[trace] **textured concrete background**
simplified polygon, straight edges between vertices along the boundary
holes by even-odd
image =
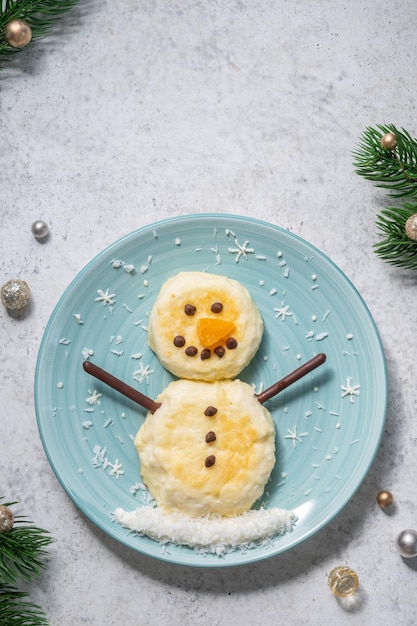
[[[280,624],[414,624],[417,613],[416,562],[401,560],[395,549],[394,539],[401,529],[416,526],[417,423],[415,419],[415,273],[388,267],[373,254],[372,245],[378,240],[374,218],[387,201],[385,194],[354,174],[351,155],[365,127],[390,122],[417,135],[415,74],[417,6],[414,0],[383,0],[374,4],[351,0],[283,1],[153,0],[148,2],[83,0],[44,39],[29,46],[0,71],[0,220],[0,283],[17,276],[28,281],[34,297],[30,312],[20,320],[0,309],[1,408],[0,495],[20,502],[20,510],[55,536],[44,575],[29,588],[32,598],[44,607],[53,626],[137,624],[208,625],[238,623],[250,626]],[[390,382],[390,397],[385,436],[375,462],[356,495],[328,527],[292,551],[258,564],[230,569],[190,569],[154,561],[116,543],[91,524],[66,495],[49,466],[38,435],[33,400],[33,379],[38,348],[46,323],[63,290],[90,259],[117,238],[141,226],[166,217],[199,212],[227,212],[266,219],[301,236],[330,256],[360,290],[379,328],[386,352]],[[341,606],[327,588],[327,573],[340,562],[356,568],[362,584],[358,604],[352,607]],[[393,491],[397,502],[392,516],[382,513],[374,500],[377,491],[387,488]],[[46,244],[37,243],[29,230],[33,220],[46,219],[52,233]]]

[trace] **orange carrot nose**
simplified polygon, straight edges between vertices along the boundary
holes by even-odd
[[[233,323],[226,320],[213,318],[201,318],[197,320],[197,331],[200,342],[202,346],[207,348],[214,345],[230,335],[234,327]]]

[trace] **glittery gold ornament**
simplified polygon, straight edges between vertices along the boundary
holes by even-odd
[[[14,516],[12,512],[9,508],[4,505],[0,505],[0,534],[10,531],[13,527],[14,521]]]
[[[328,577],[328,583],[331,590],[337,597],[343,598],[354,594],[358,590],[359,584],[359,580],[356,572],[347,566],[338,566],[332,569]]]
[[[378,493],[376,498],[378,503],[381,508],[388,508],[393,502],[393,496],[391,492],[386,490],[383,490]]]
[[[415,213],[408,218],[405,225],[405,232],[408,238],[414,241],[417,241],[417,213]]]
[[[388,132],[381,137],[380,143],[382,147],[383,148],[387,150],[393,150],[397,146],[398,142],[396,135],[392,132]]]
[[[21,19],[14,19],[6,24],[4,28],[4,36],[7,43],[11,46],[17,48],[22,48],[28,45],[32,38],[32,30],[28,23]]]
[[[12,279],[4,284],[1,289],[1,300],[8,310],[20,310],[26,307],[29,301],[30,291],[28,284],[24,280]]]

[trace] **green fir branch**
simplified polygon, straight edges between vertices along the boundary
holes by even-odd
[[[6,0],[3,2],[0,1],[0,60],[6,60],[21,49],[10,46],[7,42],[4,35],[4,27],[13,20],[17,19],[21,19],[28,23],[32,30],[32,41],[43,36],[48,33],[58,18],[64,13],[70,10],[79,0]]]
[[[383,260],[392,265],[408,269],[417,269],[417,242],[408,237],[405,230],[407,219],[417,213],[417,201],[413,199],[417,194],[417,141],[404,129],[399,130],[394,124],[378,124],[375,128],[367,127],[361,137],[357,148],[353,153],[355,173],[373,182],[375,187],[389,190],[388,196],[403,200],[399,206],[384,208],[376,218],[376,225],[382,239],[373,246],[375,252]],[[395,136],[396,144],[393,148],[384,148],[381,141],[389,132]],[[411,199],[408,203],[405,199]]]
[[[48,621],[44,612],[39,606],[31,602],[24,600],[28,595],[24,592],[19,591],[13,587],[0,583],[0,626],[47,626]]]
[[[373,182],[378,187],[391,190],[389,196],[398,197],[409,197],[417,195],[417,141],[404,129],[399,130],[392,124],[378,125],[374,128],[368,127],[364,132],[358,145],[358,149],[353,152],[355,172],[359,175]],[[394,133],[398,142],[395,150],[384,149],[381,145],[381,138],[388,133]]]
[[[46,567],[42,559],[47,553],[43,548],[50,544],[52,540],[48,535],[47,531],[31,526],[26,526],[19,527],[15,525],[9,532],[0,534],[0,582],[8,582],[14,584],[18,579],[29,581],[38,576],[41,570]],[[15,524],[19,524],[19,520],[15,520]]]
[[[53,541],[47,530],[35,527],[23,516],[14,516],[13,525],[10,530],[0,533],[0,626],[46,626],[48,621],[41,607],[26,599],[28,594],[19,590],[16,586],[17,581],[29,582],[43,570],[45,565],[42,559],[46,554],[45,547]],[[0,504],[10,509],[17,502],[1,502],[4,498],[0,496]]]
[[[417,242],[408,238],[405,232],[405,225],[408,218],[417,212],[417,202],[413,203],[405,203],[400,207],[392,207],[383,209],[377,217],[376,224],[380,233],[384,238],[373,246],[377,255],[383,260],[391,265],[408,269],[417,269]]]
[[[4,533],[0,533],[0,583],[15,584],[19,579],[28,582],[40,574],[41,570],[45,569],[45,564],[43,560],[47,553],[45,547],[54,541],[47,530],[34,526],[23,516],[15,516],[13,528],[9,531]],[[12,503],[5,503],[4,506],[10,507]]]

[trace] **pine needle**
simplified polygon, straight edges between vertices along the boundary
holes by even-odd
[[[0,626],[47,626],[48,621],[42,609],[37,605],[31,602],[26,601],[27,594],[18,590],[11,586],[0,583]]]

